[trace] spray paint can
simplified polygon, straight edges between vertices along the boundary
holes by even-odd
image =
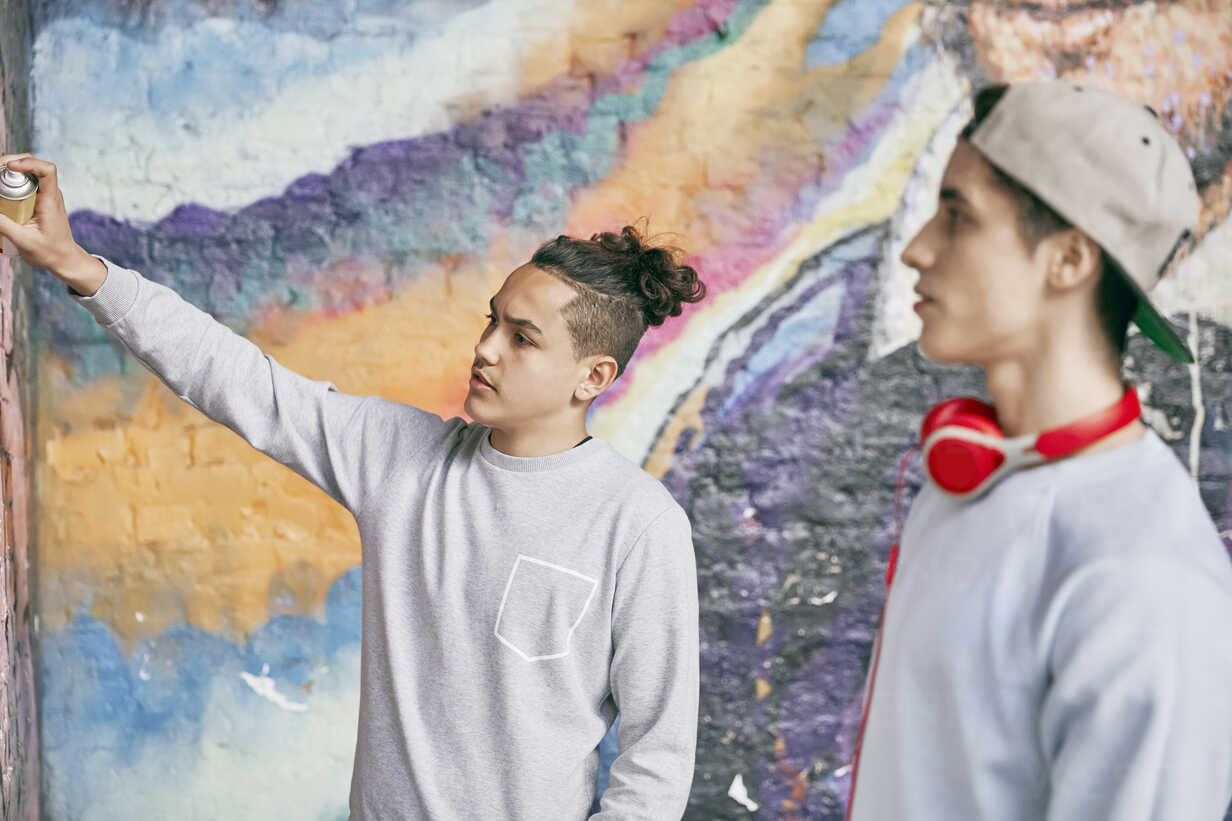
[[[33,215],[37,196],[38,178],[34,175],[13,170],[4,165],[0,165],[0,213],[20,224],[25,224]],[[0,253],[7,255],[16,255],[16,250],[5,239],[0,245]]]

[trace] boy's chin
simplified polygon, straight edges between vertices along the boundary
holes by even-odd
[[[463,408],[466,415],[473,421],[482,424],[486,424],[486,415],[481,407],[477,407],[481,404],[475,401],[469,393],[464,401]]]
[[[468,394],[463,405],[464,412],[471,421],[491,427],[496,427],[499,420],[499,415],[493,412],[493,408],[487,407],[488,403],[481,398],[477,400],[473,394]]]
[[[944,344],[923,334],[917,341],[918,348],[923,356],[930,361],[937,364],[954,365],[973,364],[977,361],[974,352],[965,350],[958,346]]]

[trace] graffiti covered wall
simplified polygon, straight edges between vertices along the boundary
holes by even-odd
[[[1203,239],[1164,287],[1165,304],[1199,353],[1199,368],[1174,368],[1135,337],[1128,369],[1147,394],[1148,417],[1198,479],[1207,505],[1231,545],[1232,290],[1222,263],[1232,248],[1232,18],[1219,0],[1086,5],[882,0],[515,0],[336,4],[42,0],[34,9],[34,148],[58,164],[77,236],[86,247],[170,285],[300,373],[450,415],[460,414],[467,369],[491,291],[545,239],[559,233],[588,234],[644,217],[688,251],[713,296],[646,337],[629,371],[595,410],[591,429],[663,479],[693,518],[702,596],[702,716],[690,818],[839,818],[892,525],[893,473],[926,406],[949,393],[980,388],[972,372],[931,366],[913,349],[912,276],[895,261],[905,240],[927,215],[971,87],[989,80],[1063,76],[1114,87],[1162,112],[1189,150],[1205,199]],[[354,521],[320,492],[176,399],[43,276],[37,283],[37,418],[41,708],[45,810],[51,818],[341,818],[345,813],[358,696],[359,550]]]
[[[32,435],[28,410],[31,404],[31,363],[28,342],[30,271],[10,256],[0,256],[0,629],[0,813],[0,817],[14,821],[33,821],[39,817],[39,759],[33,651],[34,614],[31,599],[31,563],[33,556],[30,492],[31,480],[28,456]],[[0,154],[27,151],[30,143],[29,89],[29,11],[25,0],[0,0]]]

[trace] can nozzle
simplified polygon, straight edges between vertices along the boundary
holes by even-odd
[[[9,168],[6,164],[0,167],[0,183],[0,184],[12,188],[18,188],[28,183],[24,174]]]

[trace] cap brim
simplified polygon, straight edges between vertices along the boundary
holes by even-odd
[[[1190,365],[1195,362],[1194,356],[1183,339],[1174,329],[1168,320],[1153,307],[1145,293],[1130,277],[1122,275],[1122,280],[1128,284],[1139,300],[1132,320],[1142,333],[1176,362]]]

